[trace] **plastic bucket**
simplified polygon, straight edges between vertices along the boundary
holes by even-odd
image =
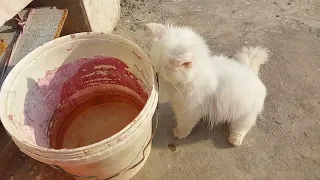
[[[139,47],[129,40],[115,35],[99,33],[80,33],[59,38],[36,49],[19,62],[12,70],[3,84],[0,95],[1,120],[5,128],[22,152],[35,159],[72,174],[77,179],[130,179],[139,171],[149,156],[152,136],[152,117],[156,109],[158,98],[153,69],[146,55]],[[111,91],[115,88],[129,93],[143,104],[134,119],[113,135],[101,140],[95,139],[96,142],[81,147],[56,149],[51,148],[52,143],[55,132],[54,127],[59,125],[52,121],[52,117],[63,104],[67,104],[72,109],[77,102],[91,94],[102,90]],[[81,132],[79,136],[86,138],[98,131],[105,127],[102,123],[99,130],[90,126],[100,127],[93,123],[89,123],[84,127],[75,130],[70,134]],[[127,109],[123,108],[121,112],[125,114]]]

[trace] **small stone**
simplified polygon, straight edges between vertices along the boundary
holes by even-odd
[[[243,43],[248,44],[248,42],[246,41]]]
[[[249,3],[251,2],[246,2],[247,5],[251,4]]]
[[[169,142],[168,147],[172,152],[176,151],[176,145],[172,143],[170,143]]]

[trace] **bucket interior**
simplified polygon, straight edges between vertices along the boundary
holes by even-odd
[[[121,40],[114,36],[86,34],[78,37],[72,36],[62,38],[37,49],[26,57],[25,66],[18,66],[15,70],[15,76],[12,80],[6,103],[9,125],[9,132],[19,140],[35,146],[58,149],[65,148],[69,149],[86,146],[103,140],[115,134],[130,124],[142,110],[146,103],[153,87],[153,75],[150,64],[141,50],[129,43]]]

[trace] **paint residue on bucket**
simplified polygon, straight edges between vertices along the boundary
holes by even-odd
[[[146,101],[148,97],[148,95],[145,91],[143,87],[141,82],[134,74],[127,70],[128,66],[122,61],[116,58],[108,57],[97,56],[92,59],[88,58],[89,60],[78,69],[77,73],[70,78],[64,83],[61,94],[61,103],[75,93],[88,87],[89,87],[101,84],[112,84],[121,85],[129,88],[136,92],[140,96]],[[78,61],[84,61],[82,59]]]

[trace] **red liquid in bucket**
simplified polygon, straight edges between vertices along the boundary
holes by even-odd
[[[61,109],[54,115],[52,120],[56,125],[52,132],[51,141],[51,147],[58,149],[66,148],[68,149],[81,147],[93,144],[109,137],[115,134],[127,126],[139,113],[143,107],[143,103],[127,92],[114,89],[113,91],[103,92],[89,95],[83,102],[75,102],[72,107],[66,106]]]

